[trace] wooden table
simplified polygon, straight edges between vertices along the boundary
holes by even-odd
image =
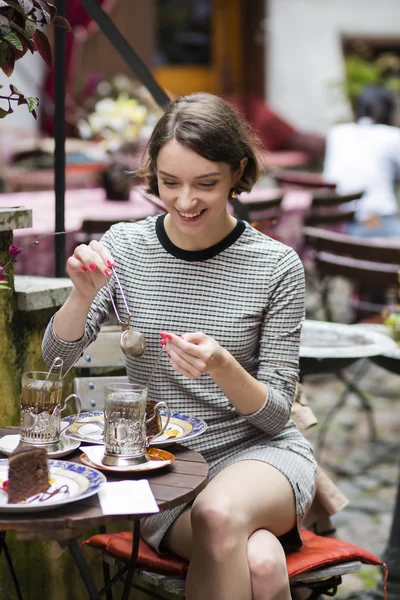
[[[101,592],[97,588],[91,572],[77,541],[85,529],[94,526],[102,526],[128,519],[134,521],[134,541],[131,564],[123,570],[128,571],[123,596],[124,600],[128,598],[136,564],[140,527],[140,521],[145,515],[132,514],[122,515],[103,515],[97,495],[52,510],[24,514],[8,513],[0,513],[0,553],[3,546],[7,557],[7,548],[5,539],[7,531],[15,531],[17,540],[28,541],[55,540],[63,546],[68,546],[81,574],[91,600],[99,600]],[[176,444],[168,448],[175,456],[175,462],[164,469],[151,472],[132,474],[114,474],[105,473],[108,481],[118,481],[124,479],[148,479],[159,508],[163,511],[193,500],[206,485],[208,480],[208,467],[204,458],[197,452]],[[79,449],[64,459],[78,464],[82,450]],[[17,580],[9,560],[10,571],[13,578],[18,598],[22,599]],[[16,428],[0,428],[0,437],[17,432]]]

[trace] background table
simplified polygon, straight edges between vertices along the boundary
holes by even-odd
[[[91,573],[77,541],[85,529],[94,526],[102,526],[128,519],[137,523],[146,515],[103,515],[97,495],[52,510],[22,514],[0,512],[0,547],[7,531],[15,531],[17,540],[23,541],[56,540],[61,544],[68,546],[81,573],[91,599],[99,598],[97,589]],[[120,474],[104,472],[108,481],[118,481],[124,479],[147,479],[161,511],[163,511],[193,500],[208,483],[208,467],[204,458],[197,452],[176,444],[168,448],[175,456],[175,461],[164,469],[151,472],[132,474]],[[63,460],[78,463],[83,450],[79,449]],[[17,428],[0,428],[0,436],[17,432]]]

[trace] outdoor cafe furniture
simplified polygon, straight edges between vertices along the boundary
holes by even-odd
[[[18,541],[56,540],[62,546],[68,547],[80,573],[91,600],[99,600],[101,592],[97,589],[93,576],[82,552],[78,540],[86,529],[93,526],[102,526],[128,519],[133,521],[133,528],[138,541],[140,529],[140,520],[144,515],[137,514],[117,515],[103,515],[97,495],[80,501],[42,512],[18,513],[0,512],[0,556],[3,549],[8,563],[18,599],[23,599],[18,583],[18,565],[12,566],[12,557],[9,556],[6,541],[7,532],[14,531]],[[163,511],[194,499],[207,484],[208,476],[208,466],[203,457],[197,452],[175,444],[171,448],[176,460],[172,464],[161,470],[146,474],[159,509]],[[123,596],[123,600],[127,600],[135,567],[137,548],[135,544],[131,560],[125,569],[127,573]],[[143,478],[144,473],[136,474],[114,473],[106,479],[116,481],[130,478]],[[67,460],[79,464],[79,456],[83,450],[77,449]],[[0,429],[0,436],[16,433],[16,428],[4,428]]]
[[[373,415],[373,407],[369,399],[345,373],[344,369],[361,359],[377,357],[388,352],[390,353],[396,345],[394,341],[383,334],[370,329],[364,329],[356,325],[350,325],[330,322],[306,320],[303,324],[300,347],[300,375],[302,379],[310,375],[319,374],[333,374],[344,383],[345,388],[328,412],[320,426],[317,444],[317,449],[321,452],[328,427],[334,416],[345,404],[347,398],[350,393],[356,394],[367,417],[370,431],[370,440],[376,440],[378,436]]]
[[[329,291],[329,284],[330,278],[340,276],[352,282],[356,289],[351,299],[351,307],[355,312],[354,321],[358,321],[365,312],[380,314],[385,306],[384,302],[373,302],[370,298],[376,296],[377,290],[383,297],[385,292],[394,289],[398,289],[398,272],[400,268],[400,242],[394,238],[360,238],[315,227],[305,227],[304,232],[306,244],[312,249],[312,258],[321,292],[321,303],[324,308],[327,320],[332,320],[332,315]],[[368,294],[367,298],[362,296]]]

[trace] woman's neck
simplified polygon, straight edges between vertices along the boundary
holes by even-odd
[[[164,222],[165,232],[172,243],[183,250],[193,251],[197,251],[212,247],[230,234],[236,226],[237,219],[227,213],[226,212],[222,219],[214,223],[204,232],[197,235],[183,232],[178,229],[175,225],[169,214],[166,215]]]

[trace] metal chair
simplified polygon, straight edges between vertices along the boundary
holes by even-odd
[[[327,226],[325,227],[351,222],[354,218],[356,211],[353,203],[361,198],[364,193],[361,191],[357,193],[342,195],[337,194],[330,191],[323,192],[313,192],[312,197],[312,201],[310,209],[304,220],[305,226]]]
[[[265,199],[261,198],[252,200],[251,197],[247,198],[245,194],[235,198],[230,198],[229,201],[233,208],[234,216],[248,222],[257,230],[266,233],[275,224],[279,217],[281,204],[283,200],[284,194],[282,190],[277,190],[275,194],[271,194],[271,190],[267,190]]]
[[[399,287],[398,274],[400,267],[400,241],[383,238],[358,238],[318,228],[306,227],[304,231],[306,241],[312,249],[316,276],[319,284],[322,304],[328,321],[333,320],[330,303],[329,284],[332,277],[342,277],[352,282],[355,292],[350,304],[355,310],[355,321],[359,321],[369,313],[380,314],[386,305],[386,295],[397,293]],[[377,441],[377,431],[373,416],[373,407],[369,399],[360,388],[359,384],[369,366],[368,361],[363,360],[358,365],[352,378],[343,370],[338,370],[335,375],[346,385],[342,393],[321,424],[317,445],[318,452],[322,451],[328,427],[335,413],[344,406],[351,392],[357,396],[368,419],[371,441]]]
[[[317,190],[325,189],[334,192],[336,188],[336,183],[324,180],[322,175],[319,173],[300,171],[296,171],[288,169],[277,169],[272,172],[272,176],[275,180],[278,186],[288,189]]]

